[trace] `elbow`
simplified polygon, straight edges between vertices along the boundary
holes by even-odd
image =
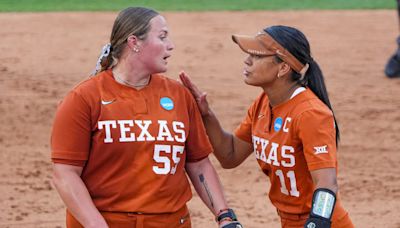
[[[226,155],[222,157],[223,156],[216,156],[218,160],[222,167],[222,168],[227,169],[231,169],[235,168],[241,164],[243,162],[238,160],[236,160],[234,155],[233,152],[231,152]]]
[[[227,169],[232,169],[237,167],[240,163],[235,163],[231,161],[226,162],[219,160],[222,168]]]
[[[53,185],[57,190],[59,189],[62,182],[62,179],[59,173],[55,170],[53,170],[52,178],[51,181]]]
[[[66,181],[67,183],[69,173],[68,170],[64,169],[63,165],[55,164],[53,166],[52,178],[51,181],[54,187],[58,190],[62,189],[67,185]]]

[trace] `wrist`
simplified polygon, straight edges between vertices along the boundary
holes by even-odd
[[[224,219],[218,222],[218,226],[221,227],[222,227],[233,222],[231,219],[225,218],[227,219]]]
[[[310,213],[310,217],[314,217],[321,218],[328,220],[330,220],[333,214],[334,209],[336,201],[336,195],[332,190],[325,188],[319,188],[315,190],[313,194],[312,205]]]
[[[221,225],[224,223],[229,223],[235,221],[237,221],[237,218],[233,210],[229,208],[224,208],[219,211],[216,217],[216,220],[220,226]]]
[[[220,209],[216,214],[216,219],[219,218],[217,217],[223,213],[228,212],[229,208],[222,208],[224,209]]]

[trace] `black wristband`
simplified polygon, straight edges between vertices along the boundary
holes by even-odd
[[[319,188],[314,191],[312,202],[312,206],[310,214],[310,217],[321,218],[330,221],[333,213],[336,201],[336,194],[332,191],[329,189],[323,188]]]
[[[229,218],[233,221],[237,221],[237,218],[233,210],[232,209],[228,209],[227,211],[220,214],[216,217],[216,221],[219,222],[223,219],[225,218]]]

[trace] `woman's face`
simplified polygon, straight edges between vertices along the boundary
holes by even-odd
[[[255,86],[261,86],[269,84],[276,80],[279,68],[279,63],[275,62],[274,56],[266,56],[248,55],[244,62],[245,66],[243,74],[245,77],[244,81],[247,84]]]
[[[159,73],[167,71],[167,59],[171,56],[171,52],[174,48],[173,44],[169,38],[168,33],[168,29],[165,18],[159,15],[150,20],[150,29],[145,40],[141,41],[139,47],[140,51],[140,55],[139,59],[147,69],[151,73]]]

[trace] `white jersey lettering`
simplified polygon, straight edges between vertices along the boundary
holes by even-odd
[[[134,133],[130,133],[129,136],[130,137],[127,137],[127,133],[132,129],[129,128],[134,126],[133,120],[118,120],[118,122],[120,129],[120,137],[119,141],[122,142],[131,142],[135,141],[135,135]],[[126,127],[127,124],[129,127]]]
[[[294,155],[295,150],[292,146],[282,145],[275,143],[263,138],[253,135],[252,134],[253,147],[256,158],[264,162],[278,167],[282,166],[285,167],[294,167],[296,163],[296,159]],[[266,157],[266,151],[269,150],[268,157]],[[269,149],[268,144],[271,145]],[[278,155],[280,152],[280,158]]]
[[[158,120],[159,126],[159,130],[157,138],[158,141],[174,141],[174,138],[173,138],[169,129],[167,125],[167,121],[163,120]]]
[[[283,127],[283,132],[287,132],[285,133],[289,132],[289,130],[288,126],[291,121],[291,117],[287,117],[285,120]]]
[[[185,124],[179,121],[173,121],[169,126],[166,120],[157,120],[158,130],[151,127],[153,123],[151,120],[105,120],[103,121],[98,121],[98,130],[104,130],[105,135],[104,142],[107,143],[113,143],[116,136],[113,137],[111,129],[118,129],[120,133],[118,140],[120,142],[133,142],[137,141],[140,142],[149,141],[147,142],[156,141],[163,141],[184,143],[186,141],[186,137]],[[154,136],[158,133],[157,137]]]
[[[292,146],[288,146],[284,145],[281,148],[281,154],[282,158],[287,159],[289,159],[289,162],[286,162],[288,161],[282,159],[281,163],[283,167],[294,167],[295,163],[295,159],[294,155],[291,155],[294,153],[294,148]],[[289,154],[285,153],[288,152],[289,152]],[[291,152],[292,154],[290,154]]]
[[[261,146],[261,150],[260,159],[265,162],[267,162],[266,153],[265,153],[267,145],[269,144],[269,141],[265,139],[261,138],[260,137]]]
[[[98,129],[102,129],[105,128],[105,134],[104,143],[111,143],[113,142],[113,138],[111,136],[111,127],[114,128],[116,128],[116,121],[114,120],[108,120],[106,121],[99,121],[98,124]]]
[[[271,145],[271,150],[270,150],[268,158],[266,162],[275,166],[280,166],[278,159],[277,149],[278,149],[279,144],[272,142]],[[271,162],[272,160],[272,164]]]
[[[327,146],[328,145],[323,145],[325,146],[320,146],[314,147],[314,153],[317,154],[323,154],[328,153]]]
[[[155,139],[148,131],[148,129],[152,122],[151,120],[143,120],[145,121],[139,120],[134,120],[135,124],[141,129],[141,133],[140,134],[137,138],[136,140],[139,141],[154,141]],[[147,137],[144,137],[145,136]]]
[[[168,157],[166,156],[161,155],[160,151],[161,152],[163,152],[169,154],[171,153],[171,146],[169,145],[155,145],[154,149],[154,153],[153,158],[156,163],[160,164],[160,166],[157,165],[153,166],[153,171],[157,174],[168,174],[170,171],[170,161]]]
[[[186,140],[185,132],[184,129],[185,128],[184,123],[176,121],[173,121],[172,126],[173,124],[173,129],[175,133],[175,137],[174,137],[177,142],[185,142]]]
[[[260,138],[256,136],[253,135],[252,138],[253,144],[253,148],[256,158],[259,159],[260,157],[260,153],[257,149],[258,145],[260,141]]]

